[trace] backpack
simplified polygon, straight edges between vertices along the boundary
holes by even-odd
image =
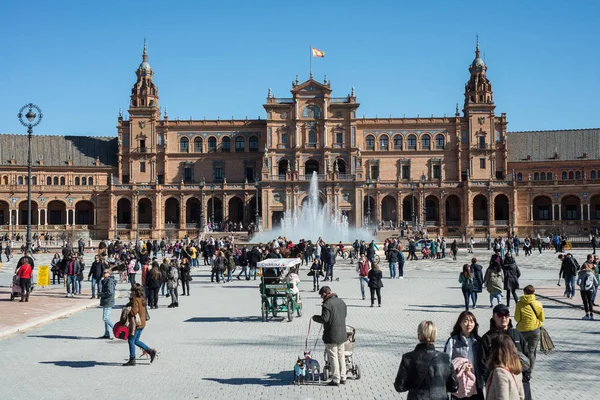
[[[467,289],[468,290],[473,290],[474,285],[474,281],[473,276],[469,277],[470,278],[465,278],[463,274],[464,283],[463,281],[463,287]]]
[[[586,273],[580,278],[581,280],[580,289],[583,291],[593,291],[594,289],[594,282],[593,277],[591,280],[592,275]]]
[[[134,267],[134,271],[136,271],[136,272],[140,270],[141,266],[140,262],[138,261],[136,261],[136,263]]]

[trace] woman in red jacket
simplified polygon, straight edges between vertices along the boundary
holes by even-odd
[[[29,296],[31,288],[31,283],[32,270],[31,264],[25,263],[20,266],[17,272],[17,274],[20,278],[21,294],[21,298],[20,302],[29,302]]]

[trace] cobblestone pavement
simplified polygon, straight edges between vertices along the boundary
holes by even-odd
[[[195,271],[191,287],[191,296],[181,297],[179,309],[167,309],[168,299],[160,298],[161,308],[151,312],[152,317],[142,335],[143,342],[160,350],[160,357],[151,365],[142,360],[136,368],[120,367],[128,355],[126,342],[94,339],[103,333],[100,308],[90,309],[0,341],[0,383],[2,398],[69,399],[135,399],[162,398],[185,399],[215,399],[219,398],[254,399],[276,398],[297,399],[345,398],[360,399],[406,398],[405,394],[397,394],[392,386],[402,353],[412,350],[416,344],[416,327],[424,319],[435,321],[439,331],[438,347],[442,346],[462,307],[462,296],[457,280],[462,265],[471,258],[462,250],[457,261],[420,261],[407,263],[404,280],[384,280],[382,308],[370,308],[368,301],[361,300],[359,286],[353,268],[339,266],[336,273],[341,279],[330,286],[348,303],[348,323],[357,328],[356,359],[362,370],[362,378],[337,388],[314,384],[295,386],[291,384],[293,363],[303,350],[310,315],[320,312],[318,295],[309,290],[308,276],[301,286],[305,315],[290,322],[280,321],[260,322],[260,302],[256,281],[240,281],[219,285],[209,283],[206,267]],[[547,319],[545,324],[559,350],[551,355],[538,355],[532,386],[535,399],[591,399],[600,386],[593,372],[600,368],[599,332],[600,322],[580,320],[584,312],[571,306],[544,300]],[[522,272],[521,285],[556,286],[559,264],[552,251],[539,256],[518,257]],[[480,306],[474,310],[485,333],[491,313],[485,292],[480,297]],[[314,354],[323,366],[323,345],[319,339]],[[476,251],[483,265],[487,265],[489,251]],[[314,325],[308,342],[311,348],[317,338],[318,328]],[[584,251],[575,251],[576,256],[582,261]],[[113,320],[118,317],[119,309],[114,309]],[[122,305],[125,299],[118,299],[117,304]]]

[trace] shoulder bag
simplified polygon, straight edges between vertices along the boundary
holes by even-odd
[[[542,324],[539,329],[540,329],[540,349],[542,353],[547,354],[551,352],[555,349],[555,346],[549,334]],[[531,307],[537,319],[537,314],[532,304],[530,304]]]

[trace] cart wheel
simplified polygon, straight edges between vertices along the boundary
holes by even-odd
[[[266,305],[264,301],[263,301],[261,305],[261,312],[262,320],[263,322],[267,322],[267,317],[268,317]]]
[[[358,364],[356,364],[354,373],[355,375],[355,379],[358,380],[360,379],[361,375],[361,373],[360,368]]]
[[[302,305],[303,304],[300,304],[297,309],[297,316],[300,317],[301,317],[303,312]]]
[[[330,377],[329,369],[326,365],[323,370],[323,379],[324,381],[328,381]]]
[[[293,318],[293,314],[294,310],[293,305],[293,301],[289,300],[287,304],[287,310],[288,322],[292,322]]]

